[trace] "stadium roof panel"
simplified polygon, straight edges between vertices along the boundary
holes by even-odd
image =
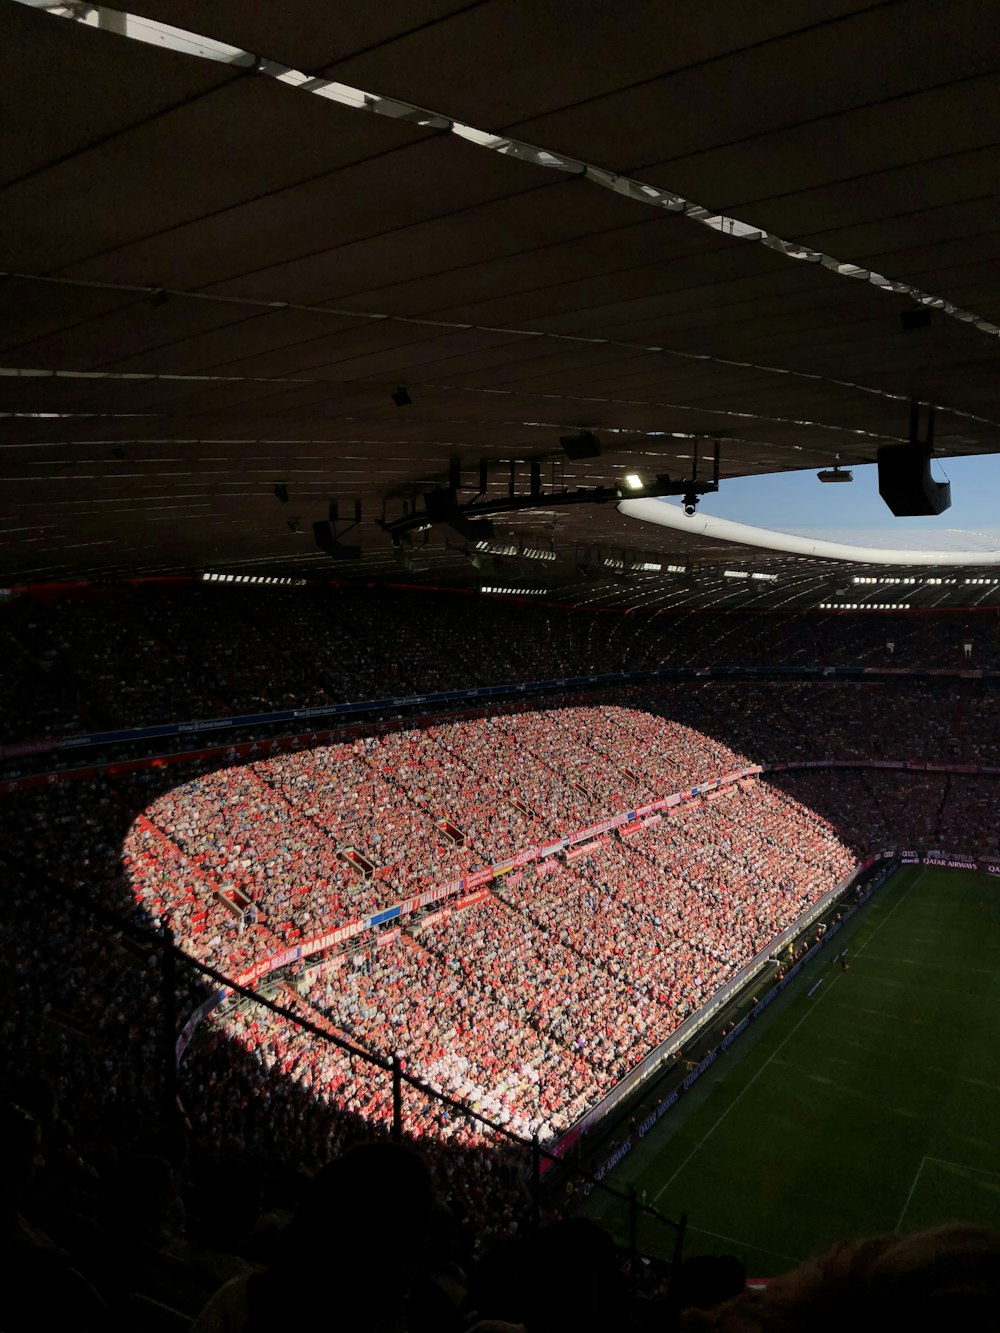
[[[132,0],[134,13],[395,101],[373,115],[251,69],[127,39],[112,31],[10,3],[0,17],[18,61],[8,86],[0,221],[0,466],[4,475],[0,579],[99,575],[111,569],[290,563],[288,517],[271,492],[284,479],[306,530],[333,498],[363,500],[361,573],[400,576],[376,517],[444,480],[457,458],[471,497],[484,459],[491,497],[507,489],[512,459],[541,461],[545,487],[608,485],[631,466],[683,474],[693,435],[725,434],[722,477],[871,460],[878,445],[904,439],[910,394],[938,402],[937,440],[947,453],[997,450],[1000,412],[994,413],[1000,298],[995,231],[997,105],[988,75],[1000,62],[1000,43],[975,4],[886,6],[820,0],[739,11],[713,4],[681,16],[635,2],[582,22],[562,5],[391,3],[335,18],[312,0],[269,9],[220,0]],[[573,557],[579,541],[636,542],[633,528],[610,507],[561,511],[553,536],[563,597],[589,597]],[[475,585],[477,572],[433,533],[432,558],[443,579]],[[558,440],[584,428],[602,438],[602,457],[569,463]],[[916,300],[910,287],[938,302],[931,328],[904,334],[898,316]],[[691,538],[669,538],[704,564],[730,559]],[[552,170],[545,153],[567,153],[592,169]],[[479,146],[494,131],[525,141],[498,152]],[[152,512],[153,500],[191,517],[168,526]],[[406,101],[439,114],[423,125],[406,118]],[[488,133],[447,134],[449,116]],[[293,533],[311,573],[320,555]],[[401,381],[413,401],[400,410],[390,398]],[[626,582],[613,597],[639,596]]]

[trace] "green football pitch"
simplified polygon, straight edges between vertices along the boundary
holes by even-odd
[[[735,1252],[753,1277],[774,1275],[844,1239],[889,1232],[909,1232],[953,1218],[1000,1228],[1000,879],[971,872],[910,867],[897,873],[631,1153],[609,1179],[671,1217],[688,1214],[685,1254]],[[620,1204],[595,1190],[587,1208],[625,1242],[626,1217]],[[660,1253],[669,1245],[666,1229],[642,1222],[639,1242]],[[832,960],[846,946],[848,970]]]

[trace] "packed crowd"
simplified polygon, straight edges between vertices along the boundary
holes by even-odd
[[[446,907],[301,971],[291,998],[300,1013],[382,1059],[401,1056],[409,1073],[523,1138],[536,1134],[544,1141],[561,1132],[813,901],[853,869],[853,859],[828,826],[776,791],[754,783],[722,801],[686,807],[628,844],[608,842],[570,866],[554,862],[541,873],[510,876],[482,901],[455,912]],[[248,1045],[256,1060],[348,1114],[386,1125],[393,1114],[391,1084],[385,1070],[373,1069],[360,1081],[349,1054],[297,1031],[278,1015],[236,1005],[218,1011],[209,1024]],[[465,1145],[482,1142],[484,1129],[410,1089],[406,1101],[406,1125],[416,1135]],[[226,1124],[222,1105],[206,1122]]]
[[[3,916],[5,1082],[27,1069],[45,1069],[89,1136],[145,1133],[159,1118],[161,980],[157,954],[48,893],[48,877],[117,914],[131,900],[147,925],[167,920],[192,954],[233,974],[311,936],[643,802],[751,762],[832,756],[992,763],[1000,711],[979,681],[940,685],[697,685],[631,694],[629,706],[583,706],[435,725],[318,749],[287,750],[233,769],[201,764],[115,773],[10,793],[4,800],[0,848],[14,860]],[[572,864],[553,861],[498,882],[489,899],[457,912],[404,920],[404,933],[325,958],[281,981],[280,999],[296,1012],[373,1055],[402,1053],[409,1072],[518,1134],[556,1134],[834,881],[874,850],[903,844],[991,854],[997,848],[995,780],[970,774],[790,769],[709,802],[693,802],[627,842],[613,839]],[[313,1166],[392,1116],[389,1074],[255,1006],[227,1005],[202,1024],[184,1062],[181,1090],[196,1140],[210,1157],[259,1152]],[[525,1206],[520,1174],[482,1124],[406,1086],[407,1133],[431,1156],[449,1206],[483,1224],[498,1200],[507,1217]],[[180,969],[179,1013],[190,1013],[206,994],[199,979]],[[115,702],[113,675],[79,695]],[[358,852],[372,872],[343,855]]]
[[[200,955],[225,966],[276,937],[293,944],[374,913],[424,890],[443,887],[472,871],[669,793],[704,776],[732,771],[746,760],[709,738],[661,718],[618,707],[601,710],[572,708],[510,717],[501,716],[367,738],[349,744],[317,748],[204,774],[159,796],[136,821],[125,842],[126,865],[138,895],[153,917],[170,916],[172,926],[191,938]],[[585,728],[600,715],[601,749],[588,746]],[[239,902],[253,904],[250,919],[232,910],[234,890]],[[173,879],[181,890],[165,905],[162,887]]]
[[[66,911],[38,916],[39,870],[116,912],[132,899],[146,923],[168,920],[193,954],[234,974],[332,926],[391,905],[424,883],[438,884],[607,813],[609,790],[629,801],[738,766],[781,725],[781,711],[761,695],[754,708],[723,707],[714,736],[697,731],[695,710],[687,709],[683,726],[639,709],[580,707],[538,714],[524,735],[533,763],[514,766],[518,717],[498,717],[296,753],[222,771],[200,764],[179,764],[18,791],[6,796],[0,844],[22,866],[5,904],[9,923],[4,939],[12,989],[5,1013],[10,1048],[50,1054],[68,1082],[116,1106],[143,1086],[142,1062],[130,1058],[151,1034],[134,1016],[134,996],[150,988],[150,1014],[159,1002],[148,956],[130,952],[127,940],[103,938]],[[573,952],[572,934],[585,931],[611,980],[635,968],[653,989],[654,1010],[682,1017],[736,958],[755,950],[785,919],[754,894],[753,872],[716,844],[711,828],[723,801],[670,824],[670,838],[646,832],[625,848],[613,842],[591,856],[605,878],[599,892],[585,881],[591,862],[560,867],[555,877],[525,871],[531,894],[498,895],[550,943]],[[831,825],[857,860],[885,846],[912,845],[991,854],[998,849],[993,778],[862,769],[776,773],[757,792],[782,791]],[[412,863],[383,856],[369,809],[395,810],[395,800],[420,834]],[[855,709],[853,691],[842,691],[839,721],[831,687],[815,687],[829,693],[825,730],[850,731]],[[370,878],[337,853],[347,845],[371,856]],[[967,735],[983,736],[974,696],[963,704]],[[369,784],[365,800],[341,799],[346,775]],[[769,800],[758,800],[756,825],[772,847],[781,840],[765,828]],[[532,784],[545,779],[556,799],[538,812]],[[890,710],[869,717],[871,747],[885,751],[879,730]],[[238,885],[255,907],[237,912],[224,895]],[[436,826],[444,817],[461,830],[463,846]],[[308,854],[308,874],[297,874],[295,839]],[[566,737],[577,738],[577,762],[569,778]],[[593,805],[584,803],[583,780],[598,774]],[[95,1033],[92,1047],[79,1039],[74,1014]],[[735,890],[752,904],[753,917],[740,913]],[[665,882],[671,885],[669,907],[655,896]],[[905,691],[896,703],[903,714],[914,697]],[[780,880],[772,877],[773,902],[781,904]],[[921,728],[922,709],[910,715],[912,732]],[[720,927],[713,893],[729,916]],[[946,739],[932,758],[948,760]],[[650,921],[660,939],[648,944]],[[723,857],[724,876],[710,862]]]
[[[187,1166],[159,1160],[162,980],[157,952],[88,915],[92,903],[119,914],[130,899],[147,925],[169,920],[189,952],[232,973],[314,933],[614,812],[768,755],[814,757],[838,731],[852,751],[886,754],[908,736],[923,735],[921,755],[947,763],[955,737],[986,760],[993,707],[971,684],[944,722],[921,732],[930,699],[913,686],[858,717],[855,690],[791,684],[782,711],[777,685],[748,698],[729,687],[657,694],[654,709],[575,707],[393,734],[338,747],[288,752],[228,770],[188,763],[18,790],[5,797],[0,846],[12,867],[2,906],[4,1087],[25,1102],[25,1074],[44,1070],[65,1108],[46,1145],[46,1199],[31,1221],[75,1257],[88,1283],[129,1329],[158,1328],[160,1302],[193,1316],[233,1265],[210,1228],[218,1172],[233,1155],[315,1168],[363,1136],[386,1131],[392,1112],[391,1075],[257,1005],[228,1003],[202,1023],[181,1064],[181,1093],[190,1123],[190,1153],[214,1188],[203,1219],[192,1199],[188,1231],[171,1210]],[[626,842],[614,837],[568,865],[554,858],[497,882],[490,897],[463,910],[405,920],[403,928],[275,979],[275,997],[296,1013],[372,1055],[402,1054],[408,1072],[519,1135],[556,1134],[859,859],[892,844],[988,852],[998,848],[993,778],[855,768],[791,771],[733,786],[715,800],[690,802]],[[526,1214],[523,1160],[470,1116],[405,1086],[405,1129],[433,1166],[442,1202],[484,1237]],[[150,1307],[103,1268],[89,1211],[143,1192],[147,1234],[119,1201],[114,1244],[130,1232]],[[95,1238],[80,1255],[62,1204],[52,1205],[55,1173],[71,1172],[73,1201]],[[204,984],[182,967],[175,1001],[181,1019],[205,998]],[[370,878],[339,853],[355,849],[372,863]],[[814,730],[801,732],[812,699],[825,701]],[[372,808],[394,821],[391,841],[374,826]],[[60,1273],[81,1310],[82,1289]],[[233,889],[254,906],[233,911]]]
[[[616,614],[508,604],[489,599],[365,589],[297,588],[194,584],[87,590],[52,598],[19,597],[3,611],[0,689],[19,704],[0,719],[0,743],[158,723],[412,695],[436,691],[666,667],[835,666],[958,671],[1000,667],[1000,638],[994,613],[832,615],[814,612]]]
[[[637,696],[652,708],[729,743],[761,763],[823,759],[881,759],[940,762],[995,763],[1000,749],[1000,718],[991,689],[976,681],[905,681],[897,682],[715,682],[693,685],[665,685]]]
[[[804,770],[773,775],[770,781],[819,814],[833,821],[840,837],[862,860],[885,849],[938,850],[991,858],[1000,857],[1000,829],[997,822],[997,778],[972,774],[868,769],[842,770]]]
[[[567,1126],[856,863],[827,823],[763,783],[746,782],[674,810],[630,842],[607,839],[571,865],[552,858],[502,881],[496,894],[465,909],[402,918],[403,933],[322,960],[297,994],[343,1035],[383,1058],[402,1054],[412,1072],[523,1136],[553,1137]],[[310,751],[206,774],[160,795],[134,823],[125,844],[125,867],[135,896],[154,919],[165,919],[198,956],[230,975],[284,947],[310,939],[510,855],[626,811],[705,776],[731,772],[746,760],[691,729],[627,709],[575,709],[455,724]],[[316,1056],[290,1052],[286,1022],[225,1011],[219,1017],[263,1059],[286,1075],[308,1058],[301,1077],[314,1086]],[[391,1089],[375,1076],[366,1083],[364,1107],[340,1092],[349,1081],[341,1051],[324,1052],[330,1093],[346,1112],[384,1117]],[[492,781],[491,830],[504,826],[491,847],[478,819]],[[363,851],[370,874],[361,874],[344,853]],[[436,1130],[450,1139],[460,1127],[448,1122]],[[242,912],[225,896],[235,889]],[[442,817],[461,838],[442,831]]]
[[[253,1003],[227,1001],[198,1027],[181,1064],[180,1093],[189,1123],[183,1143],[162,1137],[164,982],[159,952],[92,909],[172,927],[188,953],[233,975],[318,934],[644,802],[746,764],[826,757],[991,765],[1000,751],[1000,704],[982,681],[700,683],[637,689],[611,706],[580,705],[436,724],[319,748],[268,747],[240,768],[192,762],[26,788],[4,796],[0,851],[7,863],[0,943],[9,1269],[32,1291],[31,1327],[183,1329],[221,1282],[271,1254],[276,1225],[260,1198],[280,1211],[298,1196],[293,1168],[315,1169],[358,1139],[385,1133],[392,1115],[391,1073]],[[373,1057],[401,1056],[408,1073],[519,1135],[556,1135],[858,861],[889,845],[1000,855],[993,777],[861,769],[786,771],[684,805],[626,842],[615,836],[570,863],[553,857],[495,882],[489,895],[459,911],[439,905],[261,982],[290,1011]],[[6,605],[0,679],[14,705],[0,721],[4,741],[134,724],[663,666],[824,665],[960,669],[1000,666],[1000,643],[992,619],[982,616],[610,616],[444,598],[339,591],[197,587],[111,591]],[[436,1327],[453,1328],[472,1311],[520,1316],[477,1276],[467,1238],[511,1230],[528,1213],[523,1158],[471,1116],[405,1084],[404,1126],[434,1171],[440,1203],[466,1239],[465,1304],[435,1309]],[[172,999],[181,1023],[207,996],[205,980],[181,966]],[[246,1226],[219,1237],[218,1200]]]

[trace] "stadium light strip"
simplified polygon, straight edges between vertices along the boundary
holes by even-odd
[[[818,605],[818,609],[841,611],[884,611],[907,610],[911,609],[911,603],[884,603],[880,604],[864,603],[835,603],[825,602]]]
[[[523,587],[500,585],[482,585],[479,590],[481,594],[512,596],[542,596],[549,590],[538,587]]]
[[[285,585],[304,586],[308,580],[301,578],[270,576],[258,576],[206,572],[201,575],[202,581],[213,581],[229,583]]]
[[[922,584],[927,585],[953,585],[958,583],[957,578],[950,578],[930,577],[922,579],[915,577],[893,577],[855,576],[851,581],[856,585],[862,584],[875,585],[889,585],[893,584],[914,585]],[[981,580],[988,583],[994,580]],[[972,580],[966,579],[966,584]]]
[[[868,547],[805,537],[706,515],[685,515],[680,507],[658,499],[621,500],[616,508],[626,516],[683,532],[688,535],[823,559],[866,564],[905,566],[1000,566],[1000,551],[934,551]]]
[[[624,556],[608,556],[601,559],[600,563],[601,567],[618,571],[653,573],[665,572],[674,573],[682,573],[686,572],[683,567],[675,565],[668,565],[664,566],[662,562],[646,559],[628,561]]]
[[[475,542],[473,548],[477,553],[525,559],[537,560],[552,562],[558,558],[555,550],[542,548],[522,547],[516,544],[483,539]]]
[[[969,325],[990,336],[1000,337],[1000,326],[920,288],[794,242],[787,241],[759,227],[695,203],[678,194],[563,154],[471,126],[438,112],[300,71],[253,52],[130,12],[80,0],[16,0],[28,7],[93,27],[123,38],[174,50],[195,58],[237,67],[355,110],[450,133],[470,144],[498,154],[585,179],[634,201],[665,212],[681,215],[724,236],[769,248],[789,259],[822,267],[838,276],[866,283],[891,294],[905,296],[922,306]]]

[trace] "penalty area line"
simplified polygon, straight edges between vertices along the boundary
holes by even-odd
[[[921,1159],[895,1228],[894,1227],[895,1234],[899,1234],[903,1221],[908,1210],[922,1173],[924,1166],[928,1159],[925,1154]]]
[[[962,1171],[989,1176],[996,1179],[1000,1179],[1000,1172],[967,1164],[952,1161],[948,1159],[942,1159],[928,1155],[923,1160],[928,1162]]]
[[[700,1227],[688,1223],[687,1231],[693,1231],[744,1249],[767,1255],[791,1262],[797,1265],[804,1261],[800,1258],[772,1250],[759,1244],[747,1242]]]

